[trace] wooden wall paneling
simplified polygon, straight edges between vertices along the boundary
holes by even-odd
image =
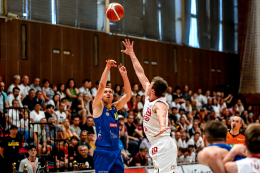
[[[193,61],[192,66],[193,70],[192,74],[189,75],[189,77],[190,79],[192,75],[192,81],[194,90],[196,90],[198,86],[199,87],[203,87],[200,82],[201,75],[199,69],[202,68],[200,61],[200,54],[201,50],[199,49],[197,49],[193,48],[193,53],[192,58],[193,56]]]
[[[178,48],[172,44],[167,44],[166,47],[166,58],[167,58],[166,60],[167,66],[164,67],[165,71],[166,69],[165,77],[166,75],[165,79],[168,83],[168,85],[174,88],[176,86],[177,82],[177,75],[174,74],[174,50],[176,47],[177,51],[177,57],[176,57],[178,61],[178,54],[181,52],[178,46]]]
[[[182,82],[183,83],[189,83],[190,80],[191,81],[192,81],[193,65],[193,49],[192,49],[188,47],[180,47],[178,50],[178,75],[177,73],[178,79],[178,83],[177,81],[176,86],[180,86]],[[193,82],[190,82],[191,83],[189,86],[191,88],[193,88]]]
[[[210,51],[206,50],[205,51],[201,51],[202,53],[200,59],[201,66],[200,71],[201,76],[200,74],[201,87],[203,88],[203,95],[206,91],[207,90],[211,90],[211,88],[209,86],[210,72],[211,74],[210,70],[210,66],[208,62],[209,58],[209,55]]]
[[[63,78],[62,60],[62,50],[61,46],[62,40],[61,42],[62,34],[62,27],[58,27],[53,25],[50,26],[52,26],[51,33],[51,45],[52,63],[52,84],[53,82],[56,86],[57,85],[60,83],[64,83],[64,85],[66,81]],[[60,54],[53,53],[53,49],[57,49],[61,51]]]
[[[158,65],[154,67],[157,68],[157,76],[163,77],[165,81],[166,80],[168,83],[167,78],[167,68],[165,68],[167,65],[167,51],[166,53],[167,48],[167,44],[161,43],[159,44],[157,44],[157,60],[156,60],[158,64]]]
[[[40,23],[30,22],[31,23],[27,24],[27,36],[28,44],[27,42],[28,50],[28,56],[27,60],[29,61],[30,65],[30,73],[29,75],[30,79],[34,79],[32,78],[36,77],[39,77],[42,81],[41,74],[41,55],[40,57],[41,51],[41,44],[40,46],[41,33],[40,28],[41,30],[41,25]],[[34,80],[32,80],[30,81],[32,82]]]
[[[93,82],[95,80],[92,75],[93,61],[93,49],[94,51],[93,39],[94,35],[93,32],[83,30],[82,35],[81,44],[81,48],[82,66],[83,70],[82,72],[84,77],[89,79]],[[93,87],[95,85],[92,83]]]
[[[121,47],[120,49],[122,37],[112,36],[112,38],[111,39],[109,35],[105,36],[107,37],[106,39],[108,44],[110,45],[111,50],[111,54],[115,55],[113,57],[113,58],[117,63],[117,65],[120,65],[121,61]],[[112,79],[114,84],[113,83],[113,87],[117,84],[123,84],[123,81],[119,71],[118,68],[117,69],[112,71],[111,74]],[[108,41],[108,40],[112,39],[111,41],[113,42],[110,42],[109,40],[109,44]],[[127,58],[126,55],[125,58]]]

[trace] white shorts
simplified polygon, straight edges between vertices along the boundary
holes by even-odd
[[[151,142],[151,148],[149,149],[149,153],[153,160],[153,165],[155,169],[154,173],[177,173],[177,154],[178,152],[176,144],[174,140],[169,136],[162,136],[164,137],[160,137],[154,141]]]

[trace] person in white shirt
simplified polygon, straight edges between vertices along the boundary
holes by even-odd
[[[140,92],[139,90],[138,95],[143,96],[145,96],[145,91],[143,87],[142,86],[141,84],[140,86]]]
[[[20,118],[19,114],[20,114],[19,110],[16,108],[19,108],[19,101],[17,100],[13,100],[12,103],[13,106],[11,106],[15,109],[9,109],[8,114],[8,121],[10,126],[13,125],[14,125],[18,127],[20,126]]]
[[[79,88],[79,92],[83,94],[83,95],[88,94],[90,94],[89,86],[90,84],[88,83],[92,82],[88,79],[85,79],[84,81],[83,79],[82,86],[83,87]]]
[[[139,88],[138,84],[133,84],[132,91],[132,96],[137,96],[139,89]]]
[[[9,86],[7,92],[8,96],[9,94],[13,94],[13,88],[15,87],[19,87],[19,90],[20,88],[20,86],[19,86],[20,82],[20,76],[19,75],[15,75],[14,78],[14,83]],[[19,96],[23,96],[22,95],[21,89],[19,93]]]
[[[210,90],[207,90],[204,97],[202,102],[204,103],[202,104],[207,104],[208,99],[211,98],[210,95]]]
[[[39,123],[42,118],[45,118],[45,115],[43,111],[40,111],[41,107],[40,103],[39,102],[35,102],[34,109],[30,114],[30,119],[32,123]]]
[[[93,97],[97,96],[96,95],[99,84],[99,82],[98,80],[95,84],[95,87],[92,88],[91,91]]]
[[[205,146],[202,138],[200,138],[200,133],[199,132],[195,132],[194,138],[192,138],[188,141],[187,145],[194,145],[197,151],[201,151]]]
[[[170,106],[171,102],[172,104],[173,98],[173,94],[172,96],[173,91],[172,87],[169,86],[166,94],[165,95],[166,100]]]
[[[223,98],[222,100],[221,98],[220,102],[219,106],[220,104],[220,112],[222,112],[225,108],[226,110],[227,106]]]
[[[22,81],[23,83],[19,85],[19,87],[25,98],[29,93],[30,87],[28,86],[29,82],[29,77],[25,75],[24,75],[22,79]]]
[[[180,103],[179,105],[180,99],[177,97],[175,97],[175,100],[170,104],[169,105],[170,108],[176,107],[178,111],[179,111],[179,110],[181,106]]]
[[[183,156],[182,154],[179,158],[179,162],[182,163],[191,163],[192,161],[192,157],[190,157],[190,153],[191,154],[189,149],[187,148],[183,148]]]
[[[58,116],[58,121],[60,125],[65,118],[66,120],[66,113],[64,112],[65,110],[64,111],[65,105],[64,103],[60,103],[59,110],[56,111],[56,113]],[[52,117],[56,120],[57,120],[56,116],[52,115]]]
[[[176,133],[175,131],[175,138],[174,139],[176,144],[176,146],[179,140],[180,138],[181,140],[181,133],[177,131]]]
[[[259,139],[260,133],[260,125],[255,123],[256,124],[250,124],[247,128],[245,132],[245,137],[246,139],[245,144],[236,144],[230,151],[226,156],[223,161],[225,165],[225,171],[228,173],[256,173],[260,173],[259,165],[260,161],[260,137]],[[246,158],[238,161],[232,162],[237,155],[242,156],[246,156]]]
[[[179,139],[177,144],[178,148],[187,148],[188,144],[187,146],[186,139],[187,135],[184,131],[181,135],[181,138]]]
[[[241,114],[244,110],[244,107],[241,101],[241,99],[238,99],[237,102],[236,106],[237,104],[236,112],[237,110],[240,114],[241,116]]]
[[[65,89],[65,85],[62,83],[61,82],[58,86],[57,90],[57,94],[60,95],[60,99],[66,98]]]
[[[187,99],[186,102],[181,105],[181,107],[182,107],[186,110],[184,111],[192,112],[192,108],[191,101],[190,99]]]
[[[212,102],[213,102],[212,106],[215,112],[215,114],[218,118],[220,115],[220,107],[218,103],[216,98],[214,98]]]
[[[197,98],[196,98],[198,106],[201,108],[203,105],[204,96],[202,94],[202,90],[203,89],[199,88],[197,90]]]
[[[23,117],[20,121],[20,126],[17,126],[22,129],[27,129],[25,130],[29,129],[29,122],[28,115],[28,111],[24,111],[23,115],[22,113]]]
[[[12,104],[13,100],[17,100],[19,103],[19,107],[23,107],[22,103],[21,102],[21,96],[19,95],[20,89],[19,87],[15,87],[14,86],[13,91],[12,93],[8,95],[8,102],[10,107],[12,107]]]

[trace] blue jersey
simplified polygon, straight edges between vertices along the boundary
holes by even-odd
[[[94,120],[96,128],[97,139],[95,144],[97,148],[117,149],[120,147],[118,147],[119,141],[119,127],[118,114],[117,110],[115,106],[111,106],[113,107],[109,109],[105,106],[104,105],[103,111],[100,117],[96,118],[94,118]]]
[[[218,146],[219,147],[227,150],[230,151],[234,145],[232,144],[219,143],[215,143],[210,145],[207,147],[214,146]],[[240,156],[236,156],[233,161],[234,161],[240,160],[245,158],[247,157]]]

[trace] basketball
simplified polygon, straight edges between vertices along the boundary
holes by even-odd
[[[114,21],[118,21],[122,19],[124,15],[124,9],[122,5],[118,3],[110,3],[106,8],[106,15],[109,20]]]

